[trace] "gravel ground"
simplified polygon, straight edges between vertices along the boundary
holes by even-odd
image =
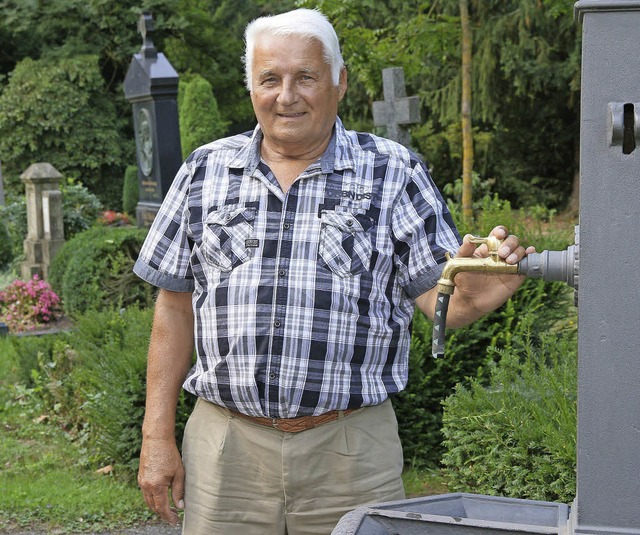
[[[181,526],[174,527],[165,523],[154,523],[135,528],[127,528],[122,530],[103,532],[83,532],[82,535],[180,535],[181,531]],[[55,535],[56,531],[48,532],[23,531],[25,532],[10,532],[10,535]],[[64,534],[67,535],[74,535],[72,534]]]

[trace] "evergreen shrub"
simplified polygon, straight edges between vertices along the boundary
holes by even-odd
[[[193,150],[204,144],[209,143],[224,136],[228,123],[222,119],[211,85],[204,77],[195,74],[187,81],[180,82],[179,93],[179,110],[181,145],[183,158],[187,157]]]
[[[526,328],[536,333],[542,333],[568,321],[574,315],[573,290],[558,282],[546,282],[539,279],[526,279],[520,288],[509,301],[496,310],[464,328],[448,329],[444,359],[434,359],[431,353],[433,323],[418,310],[414,316],[409,364],[409,380],[405,390],[394,396],[393,401],[399,423],[399,432],[406,462],[417,468],[433,467],[439,464],[442,453],[442,403],[459,383],[467,384],[470,378],[487,381],[486,368],[497,356],[496,351],[488,352],[489,347],[494,346],[509,350],[512,346],[514,337],[521,336]],[[570,237],[559,231],[542,233],[538,225],[540,220],[549,217],[548,213],[537,212],[530,217],[526,226],[513,214],[509,202],[486,194],[476,205],[481,209],[473,227],[465,227],[461,220],[461,214],[453,207],[452,213],[462,235],[469,233],[487,236],[497,224],[505,224],[510,231],[515,230],[525,243],[534,244],[539,251],[548,248],[564,248],[572,242]],[[531,316],[530,324],[523,323],[522,318]]]
[[[101,202],[96,195],[92,193],[82,184],[69,179],[61,185],[61,189],[63,201],[63,214],[64,234],[65,240],[69,240],[79,233],[86,230],[91,227],[102,212],[103,206]]]
[[[80,433],[93,451],[93,461],[102,465],[115,462],[116,467],[133,476],[137,470],[141,441],[141,428],[144,415],[146,367],[149,339],[154,309],[131,307],[121,311],[88,311],[78,319],[75,330],[67,334],[54,345],[50,360],[40,359],[39,372],[46,409],[57,416],[66,427]],[[180,445],[185,424],[193,406],[192,396],[181,392],[176,417],[176,438]]]
[[[12,261],[16,261],[23,257],[24,253],[24,240],[27,234],[27,225],[26,202],[25,197],[22,196],[16,200],[8,200],[7,204],[0,207],[0,219],[6,227],[11,252],[7,254],[10,255]],[[5,262],[5,267],[8,266],[11,261]]]
[[[443,461],[451,490],[529,499],[570,503],[575,498],[576,486],[577,352],[574,327],[535,336],[530,328],[515,337],[511,350],[490,349],[498,363],[489,362],[489,384],[484,384],[478,379],[472,379],[467,386],[459,384],[454,394],[444,402],[443,430],[445,451]]]
[[[151,286],[137,277],[132,270],[145,237],[148,230],[131,227],[108,227],[96,226],[78,235],[66,242],[50,266],[50,282],[62,299],[65,313],[72,317],[77,317],[88,310],[113,307],[120,308],[135,304],[142,306],[152,306],[154,290]]]
[[[33,372],[38,369],[40,361],[50,362],[53,356],[53,347],[56,340],[59,335],[49,335],[45,336],[26,336],[22,337],[14,336],[10,336],[9,339],[14,352],[17,356],[16,360],[18,367],[14,370],[16,383],[22,383],[28,386],[33,386],[34,376]]]
[[[14,257],[13,244],[9,230],[5,221],[4,219],[0,219],[0,270],[7,268],[10,264]]]
[[[139,197],[138,170],[137,166],[127,166],[124,176],[123,198],[122,201],[123,211],[131,216],[134,216]]]

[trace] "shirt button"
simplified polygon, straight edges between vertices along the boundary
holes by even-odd
[[[272,371],[269,375],[269,378],[272,380],[276,378],[276,374],[273,372]]]
[[[290,226],[292,226],[288,223],[284,223],[283,228],[286,230],[290,229]]]
[[[347,220],[347,226],[352,227],[354,224],[353,220]]]
[[[278,273],[280,276],[284,276],[286,273],[286,271],[284,269],[280,269]]]
[[[278,328],[282,325],[281,324],[280,320],[275,320],[274,325],[277,329]]]

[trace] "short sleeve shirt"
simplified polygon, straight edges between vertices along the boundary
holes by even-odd
[[[461,240],[445,204],[421,159],[401,145],[373,135],[346,130],[338,118],[331,143],[321,158],[304,171],[285,194],[267,165],[260,158],[261,129],[213,142],[198,149],[183,163],[154,221],[134,269],[139,276],[162,289],[193,293],[194,335],[197,358],[184,383],[185,389],[207,400],[248,415],[287,418],[378,404],[407,385],[411,322],[417,297],[437,284],[447,252],[456,252]]]

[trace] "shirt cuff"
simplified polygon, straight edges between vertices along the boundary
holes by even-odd
[[[435,266],[427,272],[412,281],[406,286],[405,285],[404,290],[410,298],[415,299],[427,291],[436,286],[437,282],[440,278],[444,267],[444,263]]]
[[[171,291],[180,292],[193,292],[195,288],[195,282],[191,279],[186,279],[178,278],[159,272],[143,262],[138,258],[133,268],[133,272],[140,278],[154,286]]]

